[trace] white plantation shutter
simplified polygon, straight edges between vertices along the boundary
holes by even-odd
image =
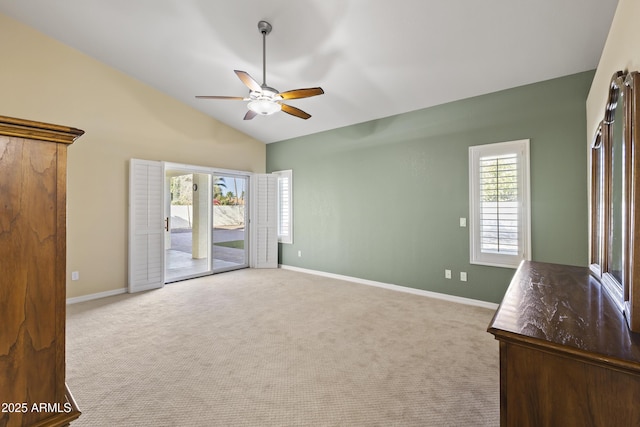
[[[250,266],[253,268],[277,268],[278,262],[277,216],[277,199],[276,195],[277,187],[277,176],[270,174],[256,174],[251,176],[252,211],[251,222],[251,229],[252,245]]]
[[[480,252],[517,255],[519,249],[518,244],[519,238],[518,191],[518,159],[516,153],[499,156],[487,156],[479,159],[480,199]]]
[[[163,287],[164,283],[164,233],[163,210],[163,164],[159,162],[135,159],[130,159],[129,196],[129,270],[128,293]]]
[[[277,176],[277,193],[278,225],[277,232],[279,242],[289,244],[293,243],[292,228],[292,170],[286,170],[274,172],[272,173]]]
[[[470,147],[470,215],[471,219],[470,236],[471,263],[510,267],[515,267],[524,259],[530,259],[529,192],[529,168],[528,164],[529,140],[509,142]]]

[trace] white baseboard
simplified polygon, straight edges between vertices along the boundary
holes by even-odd
[[[367,285],[402,292],[438,299],[496,310],[499,304],[456,296],[429,291],[375,281],[330,273],[285,265],[279,265],[279,268],[310,274]]]
[[[123,288],[114,290],[91,294],[78,297],[67,298],[66,303],[68,305],[96,299],[117,295],[125,293],[127,289]]]
[[[464,304],[486,308],[494,310],[498,309],[498,304],[456,296],[429,291],[402,286],[342,275],[286,265],[279,265],[279,268],[303,273],[316,275],[341,280],[402,292]],[[113,290],[66,299],[66,304],[73,304],[126,293],[126,288]]]

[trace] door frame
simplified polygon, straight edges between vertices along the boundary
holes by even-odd
[[[167,169],[184,171],[192,173],[207,174],[211,175],[211,189],[213,189],[213,177],[227,176],[242,177],[246,178],[246,195],[245,199],[248,206],[245,206],[245,263],[234,267],[230,267],[215,269],[213,255],[213,238],[211,238],[209,247],[210,251],[209,263],[209,267],[208,271],[181,277],[174,281],[178,281],[220,273],[250,267],[251,263],[251,234],[250,219],[251,217],[250,210],[252,202],[251,182],[252,172],[221,168],[200,166],[173,162],[163,162],[165,177]],[[165,178],[164,189],[164,218],[167,218],[166,210],[170,203],[169,194]],[[213,228],[214,214],[212,209],[209,219],[209,225],[213,233]]]

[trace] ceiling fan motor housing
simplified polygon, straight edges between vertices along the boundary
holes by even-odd
[[[247,106],[250,110],[262,115],[269,115],[281,110],[281,106],[277,101],[283,100],[276,89],[263,85],[261,92],[251,91],[249,97],[251,100]]]

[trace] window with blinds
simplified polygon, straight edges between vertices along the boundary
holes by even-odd
[[[277,230],[278,236],[279,243],[293,243],[292,232],[292,170],[284,170],[282,171],[273,172],[277,177],[277,198],[278,220],[278,226]]]
[[[518,254],[518,170],[516,153],[500,156],[488,156],[479,159],[480,211],[479,223],[480,227],[480,248],[481,252],[500,253],[514,255]]]
[[[470,147],[470,211],[471,263],[510,267],[517,266],[522,259],[529,259],[530,250],[529,213],[529,169],[528,164],[529,140],[523,140]]]

